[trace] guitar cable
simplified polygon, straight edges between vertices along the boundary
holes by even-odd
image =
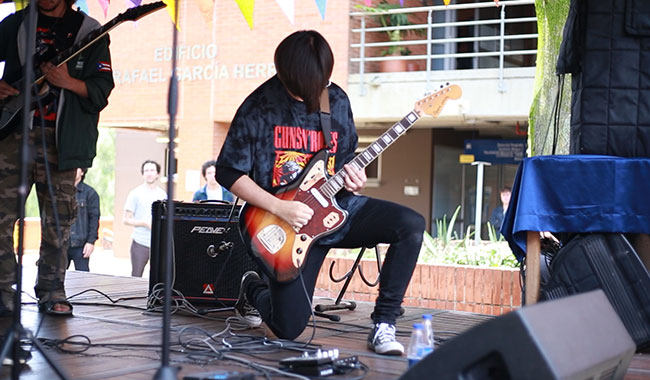
[[[298,271],[301,284],[311,313],[312,321],[312,333],[308,341],[303,344],[305,348],[310,345],[313,340],[315,336],[316,328],[316,322],[314,310],[312,303],[312,299],[310,297],[306,287],[302,273],[302,263],[300,262],[298,263],[299,269]]]
[[[228,306],[219,299],[217,293],[217,288],[219,288],[215,285],[219,282],[230,259],[233,254],[234,244],[231,244],[228,248],[226,258],[221,267],[215,279],[214,294],[214,298],[224,307],[231,309],[234,308]],[[239,197],[235,197],[234,201],[232,203],[229,215],[227,220],[225,224],[225,234],[231,231],[230,225],[234,217],[235,211]]]

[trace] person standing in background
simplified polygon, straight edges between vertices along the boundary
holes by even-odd
[[[100,215],[100,200],[96,191],[90,186],[83,182],[88,169],[77,168],[75,181],[77,209],[77,216],[71,228],[70,239],[70,246],[68,249],[68,268],[70,267],[70,263],[74,261],[75,270],[82,271],[89,271],[89,259],[94,250],[94,244],[98,238],[98,234]]]
[[[144,183],[134,189],[128,194],[124,209],[124,224],[129,225],[134,227],[132,235],[132,244],[130,249],[132,268],[132,276],[137,277],[142,277],[143,272],[150,256],[152,215],[152,205],[154,201],[167,198],[167,193],[157,186],[161,169],[160,164],[152,160],[145,160],[141,166],[141,172]]]
[[[205,162],[202,166],[201,172],[206,184],[194,193],[193,200],[195,202],[206,200],[220,200],[227,201],[232,203],[234,200],[234,195],[218,183],[216,179],[216,161],[212,160]]]
[[[494,209],[490,217],[489,221],[493,228],[500,234],[501,227],[504,219],[505,214],[508,208],[511,196],[511,189],[508,187],[504,187],[500,192],[500,202],[501,204]]]

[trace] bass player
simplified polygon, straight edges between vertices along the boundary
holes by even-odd
[[[49,85],[50,93],[42,99],[34,114],[27,137],[32,150],[27,163],[28,190],[35,184],[43,227],[38,264],[38,275],[35,289],[40,311],[51,315],[66,316],[72,314],[72,306],[66,297],[64,285],[70,229],[76,215],[75,188],[76,167],[91,167],[96,151],[99,112],[108,104],[108,97],[114,87],[109,49],[109,40],[106,36],[66,63],[58,67],[49,62],[101,24],[83,13],[72,9],[75,0],[36,0],[29,6],[36,6],[38,12],[36,30],[35,52],[26,52],[28,7],[5,18],[0,25],[0,61],[5,61],[4,77],[0,82],[0,100],[8,100],[18,96],[22,88],[16,85],[22,75],[22,67],[27,53],[35,56],[35,67],[39,67]],[[9,315],[12,308],[12,286],[16,264],[13,246],[13,232],[18,213],[17,209],[19,193],[21,165],[20,149],[22,136],[21,127],[0,141],[0,316]],[[11,123],[21,124],[18,116]]]

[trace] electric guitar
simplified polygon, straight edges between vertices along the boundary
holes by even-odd
[[[111,30],[123,22],[128,21],[135,21],[155,11],[167,6],[161,1],[153,3],[139,6],[131,8],[117,16],[104,25],[92,31],[79,41],[67,49],[61,52],[49,62],[58,67],[64,64],[74,57],[99,40]],[[11,123],[19,112],[23,108],[24,98],[22,92],[17,96],[10,97],[0,100],[0,139],[2,139],[12,132],[12,130],[16,123]],[[46,86],[45,77],[39,67],[34,69],[34,75],[35,80],[32,87],[37,87],[41,85]],[[38,99],[44,98],[48,93],[47,88],[40,88],[37,94],[33,94],[34,100],[31,107],[34,107]],[[23,90],[24,77],[10,85],[20,91]]]
[[[308,205],[313,209],[314,215],[307,224],[297,229],[278,217],[263,209],[247,204],[240,210],[239,227],[244,242],[250,254],[260,263],[267,274],[279,282],[287,282],[296,278],[299,274],[300,269],[305,262],[311,246],[320,238],[334,232],[343,226],[347,218],[347,212],[336,203],[335,195],[344,188],[346,173],[344,169],[340,170],[330,178],[326,170],[327,156],[327,148],[315,155],[301,173],[299,177],[290,184],[273,191],[274,196],[283,200],[299,201]],[[376,141],[355,157],[350,163],[360,169],[364,168],[403,134],[425,113],[437,117],[448,99],[458,99],[463,93],[458,85],[449,85],[415,103],[414,109],[389,129]]]

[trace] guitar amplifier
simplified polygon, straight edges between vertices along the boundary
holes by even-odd
[[[215,306],[233,306],[237,299],[242,275],[249,270],[259,271],[257,266],[246,251],[238,229],[238,215],[241,207],[237,205],[233,211],[233,205],[217,203],[192,203],[174,202],[174,223],[172,241],[172,281],[173,297],[178,298],[183,297],[191,303]],[[164,249],[166,243],[167,201],[155,201],[152,206],[152,225],[149,293],[150,297],[156,283],[162,289],[165,271]]]

